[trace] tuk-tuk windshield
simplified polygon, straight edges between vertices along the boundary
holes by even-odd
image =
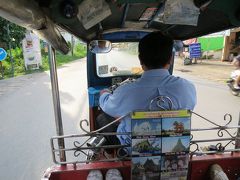
[[[100,77],[122,76],[129,75],[138,75],[142,73],[143,72],[140,63],[138,59],[138,42],[118,42],[116,43],[112,43],[112,49],[110,52],[102,54],[96,54],[96,67],[97,75]]]

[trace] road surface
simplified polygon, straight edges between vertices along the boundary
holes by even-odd
[[[193,82],[196,87],[197,93],[197,104],[194,110],[197,113],[214,122],[215,123],[223,126],[229,121],[228,117],[224,121],[224,115],[228,113],[232,115],[232,120],[229,126],[234,126],[238,125],[238,123],[240,116],[240,97],[233,96],[230,92],[226,84],[214,82],[202,79],[198,77],[191,76],[186,73],[183,73],[178,71],[174,71],[175,74],[181,77],[183,77]],[[195,115],[192,115],[192,122],[191,127],[195,129],[201,128],[216,127],[216,126],[202,119]],[[194,139],[201,139],[218,138],[217,131],[205,131],[201,132],[192,132]],[[226,132],[224,134],[225,137],[229,137]],[[235,131],[230,130],[231,133],[234,133]],[[212,142],[207,144],[213,144]],[[233,146],[229,146],[230,148]],[[203,146],[205,145],[200,145]]]
[[[0,179],[13,180],[36,180],[40,178],[46,168],[53,164],[51,158],[49,140],[55,133],[52,99],[51,94],[49,73],[45,72],[16,78],[7,80],[0,81],[0,120],[1,124],[0,129],[0,152],[1,156],[0,167]],[[58,70],[63,122],[64,122],[65,134],[77,133],[81,132],[78,126],[79,121],[88,117],[88,105],[86,85],[86,60],[80,60],[64,66]],[[208,81],[188,75],[179,71],[175,71],[176,74],[184,77],[193,81],[197,88],[198,103],[194,111],[220,124],[224,124],[223,116],[226,112],[232,114],[233,118],[232,124],[236,125],[238,121],[238,117],[240,108],[240,97],[235,97],[231,95],[225,85]],[[211,126],[200,119],[194,116],[192,122],[193,128]],[[211,137],[206,132],[203,137]]]
[[[51,92],[50,87],[50,82],[49,73],[39,73],[37,74],[29,75],[7,80],[0,81],[0,120],[1,124],[0,129],[0,152],[1,156],[0,165],[0,180],[35,180],[39,179],[43,173],[52,163],[50,147],[50,137],[56,135]],[[65,132],[67,134],[80,132],[78,124],[81,119],[86,119],[88,112],[87,106],[88,102],[87,97],[86,82],[86,64],[85,60],[75,62],[65,65],[58,70],[61,101],[62,110],[62,114]]]

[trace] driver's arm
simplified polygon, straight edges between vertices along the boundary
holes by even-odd
[[[119,117],[126,114],[123,113],[127,113],[123,105],[122,107],[121,105],[124,100],[124,99],[126,92],[120,87],[118,87],[112,94],[109,90],[105,89],[100,92],[99,104],[102,110],[109,115],[115,117],[115,118]]]

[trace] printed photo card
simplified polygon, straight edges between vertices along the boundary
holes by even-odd
[[[162,177],[159,179],[164,180],[187,180],[187,176],[188,172],[187,170],[182,170],[184,171],[176,171],[162,172],[160,176]]]
[[[132,134],[132,143],[131,147],[132,153],[132,179],[137,180],[141,180],[145,179],[150,180],[187,180],[189,157],[190,140],[191,120],[191,116],[190,111],[184,110],[174,111],[160,111],[134,112],[132,116],[131,126]]]
[[[132,179],[135,180],[144,180],[142,179],[151,180],[158,180],[160,179],[161,165],[161,156],[151,156],[147,157],[133,157],[132,160]]]
[[[190,136],[182,136],[178,137],[163,137],[162,140],[162,153],[171,154],[181,154],[181,152],[189,152],[190,140]]]
[[[145,156],[161,154],[161,138],[144,138],[142,139],[132,139],[132,156],[137,156],[135,155],[141,156]]]
[[[183,117],[181,118],[163,118],[162,121],[162,136],[183,136],[190,135],[190,117]]]
[[[161,180],[170,180],[168,179],[177,180],[186,180],[187,178],[188,168],[189,158],[189,154],[184,154],[186,155],[167,155],[162,157],[161,164]]]
[[[187,170],[188,166],[189,158],[189,154],[186,154],[182,155],[168,155],[162,156],[161,165],[161,171],[163,172],[176,171],[180,171]]]
[[[133,137],[140,136],[160,136],[161,134],[161,119],[135,119],[137,120],[132,120],[132,135]]]

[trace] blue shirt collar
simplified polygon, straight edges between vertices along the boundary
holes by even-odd
[[[144,71],[144,72],[141,77],[143,78],[146,77],[151,77],[156,76],[161,77],[170,75],[169,71],[166,69],[151,69],[153,70]]]

